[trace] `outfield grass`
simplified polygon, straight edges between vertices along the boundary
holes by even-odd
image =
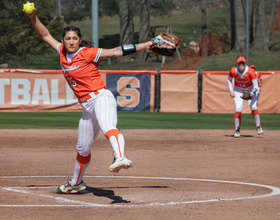
[[[190,113],[157,113],[135,112],[118,112],[118,128],[121,129],[233,129],[233,114],[212,114]],[[82,112],[22,112],[18,113],[4,112],[0,112],[0,129],[28,129],[32,128],[37,129],[77,129],[79,120]],[[262,125],[265,130],[276,130],[280,129],[280,114],[261,114]],[[242,129],[255,129],[255,126],[251,114],[242,114]]]

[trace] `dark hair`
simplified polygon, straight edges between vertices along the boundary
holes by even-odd
[[[81,44],[80,42],[80,47],[85,47],[89,48],[93,47],[94,44],[95,43],[88,39],[82,39]]]
[[[76,32],[79,38],[82,38],[81,32],[79,28],[75,26],[68,26],[66,27],[65,27],[61,36],[63,38],[64,38],[67,32],[72,31]],[[94,44],[91,40],[87,39],[82,39],[80,45],[80,47],[89,47],[87,48],[93,47]]]

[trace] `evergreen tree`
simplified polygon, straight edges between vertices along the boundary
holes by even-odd
[[[27,15],[22,11],[23,5],[17,0],[11,0],[7,1],[0,1],[0,6],[0,63],[5,63],[11,60],[19,60],[24,58],[29,55],[34,54],[41,54],[47,51],[47,47],[41,40],[37,35],[34,30]],[[53,12],[56,4],[52,1],[46,0],[37,1],[35,6],[38,12],[36,12],[42,23],[48,27],[52,35],[59,40],[63,27],[63,22],[61,18],[54,19]]]

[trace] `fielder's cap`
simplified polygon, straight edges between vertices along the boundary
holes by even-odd
[[[256,69],[255,65],[251,65],[250,68]]]
[[[244,57],[238,57],[237,59],[237,63],[238,65],[241,61],[242,62],[246,63],[246,58]]]

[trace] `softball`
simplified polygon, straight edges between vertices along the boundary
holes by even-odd
[[[31,3],[28,3],[24,4],[23,8],[26,14],[32,14],[34,10],[34,5]]]

